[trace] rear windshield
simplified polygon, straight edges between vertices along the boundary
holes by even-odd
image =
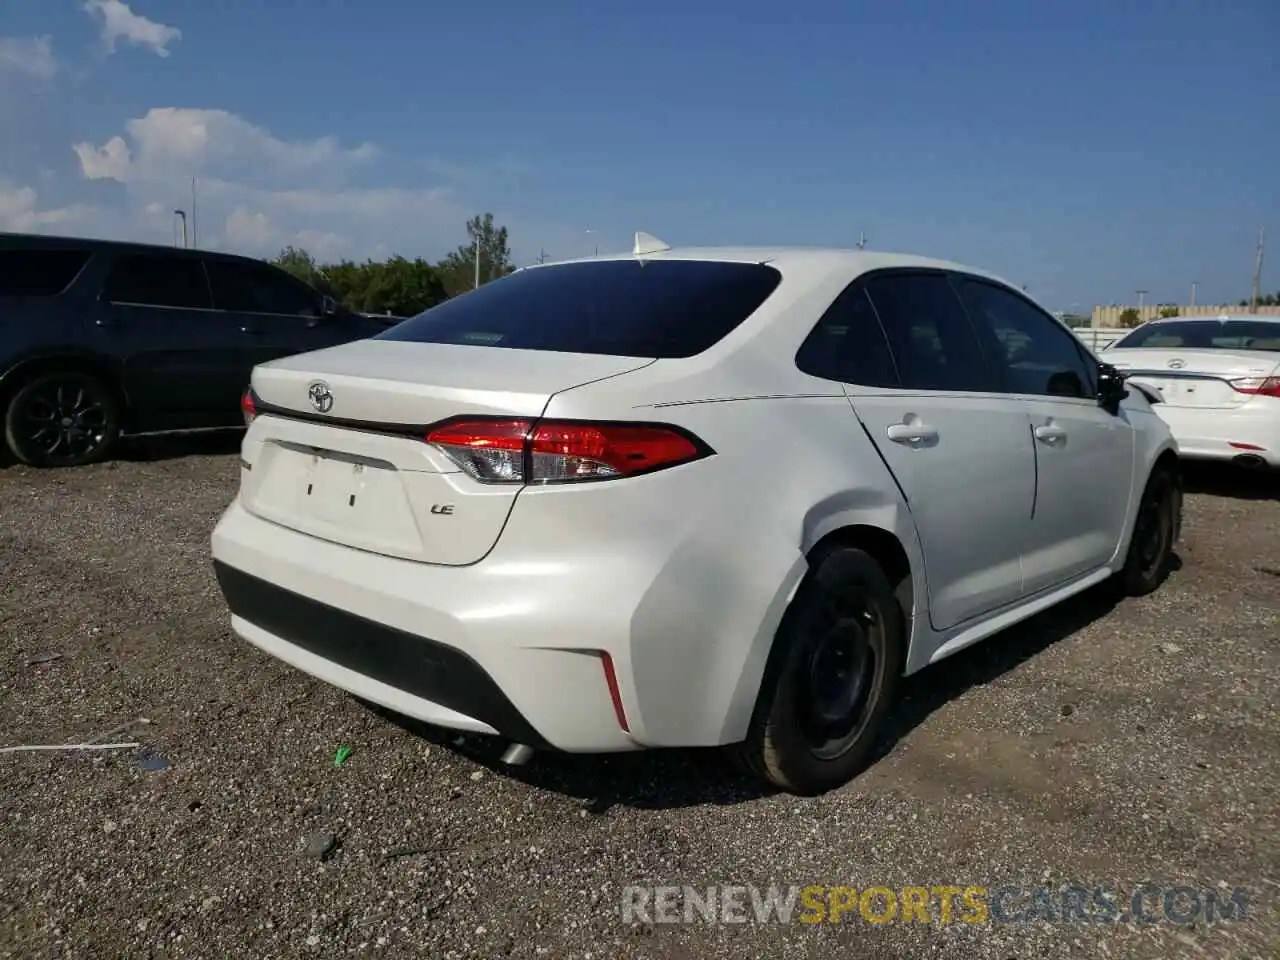
[[[0,296],[27,297],[50,297],[58,295],[70,285],[90,257],[89,250],[65,249],[0,249]]]
[[[762,264],[671,260],[616,260],[557,265],[524,270],[454,298],[377,335],[376,339],[651,358],[691,357],[712,346],[757,310],[781,282],[778,271]]]
[[[1115,343],[1113,348],[1155,348],[1242,349],[1280,352],[1280,321],[1221,320],[1204,320],[1142,326]]]

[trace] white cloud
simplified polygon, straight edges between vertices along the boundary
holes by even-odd
[[[242,206],[237,206],[225,221],[223,234],[227,242],[238,247],[249,247],[259,249],[274,244],[278,236],[278,231],[267,216],[260,211],[252,212]]]
[[[92,208],[82,205],[74,205],[57,208],[40,209],[38,192],[30,187],[17,187],[0,182],[0,230],[16,232],[29,232],[38,233],[70,229],[91,223],[96,211]]]
[[[350,145],[334,137],[286,138],[224,110],[158,106],[123,124],[121,132],[102,141],[73,143],[82,189],[103,199],[98,235],[164,243],[171,243],[174,208],[184,209],[199,247],[271,256],[287,245],[304,247],[320,260],[384,258],[394,253],[436,259],[466,241],[465,222],[478,211],[459,195],[458,183],[491,182],[486,164],[447,177],[442,171],[429,174],[418,167],[415,181],[406,185],[386,181],[379,151],[369,144]],[[495,217],[508,226],[519,248],[521,240],[578,256],[581,229],[519,222],[495,208]],[[192,207],[192,175],[198,176],[198,203]]]
[[[346,149],[332,136],[300,141],[284,141],[236,115],[223,110],[190,108],[158,107],[125,124],[128,137],[114,136],[99,148],[85,142],[74,145],[84,175],[90,179],[113,179],[122,182],[195,174],[216,177],[292,183],[303,177],[317,177],[334,181],[354,167],[374,159],[378,153],[370,143]]]
[[[131,160],[130,150],[123,138],[117,136],[112,138],[99,149],[88,143],[75,144],[73,148],[79,159],[82,172],[85,178],[90,180],[109,179],[124,181],[130,172]]]
[[[200,246],[225,248],[247,253],[270,254],[289,244],[305,247],[320,259],[385,255],[387,249],[425,255],[439,255],[457,243],[469,214],[448,186],[365,186],[355,178],[374,172],[379,153],[372,145],[346,146],[333,136],[293,140],[282,138],[234,114],[214,109],[159,107],[125,123],[123,132],[99,144],[80,142],[73,145],[82,178],[104,184],[102,190],[123,191],[132,214],[116,223],[117,234],[156,238],[171,225],[159,214],[178,206],[188,210]],[[197,211],[191,211],[191,176],[198,176]]]
[[[181,39],[182,33],[178,28],[158,23],[133,12],[129,5],[119,0],[84,0],[83,9],[91,16],[102,20],[101,34],[103,43],[109,52],[114,52],[119,41],[123,40],[149,49],[160,57],[169,57],[168,45]]]
[[[46,36],[28,38],[0,37],[0,73],[13,72],[30,76],[40,80],[49,80],[57,73],[57,63],[52,50],[51,38]]]

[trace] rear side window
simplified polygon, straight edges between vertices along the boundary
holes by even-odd
[[[89,259],[90,251],[81,249],[0,250],[0,296],[27,297],[51,297],[62,293],[72,282]]]
[[[945,276],[938,274],[887,274],[867,280],[867,291],[889,339],[903,387],[918,390],[992,392],[996,387],[973,327],[961,303]]]
[[[884,331],[861,282],[856,282],[844,290],[822,317],[801,346],[796,358],[797,367],[805,373],[826,379],[875,387],[895,387],[899,385],[899,377]]]
[[[211,307],[210,293],[203,265],[199,260],[188,257],[170,257],[151,255],[125,255],[116,260],[105,282],[103,296],[108,302],[161,307],[206,309]]]
[[[521,271],[445,302],[379,335],[376,339],[501,347],[530,350],[660,358],[691,357],[711,347],[758,309],[777,287],[782,277],[775,269],[761,264],[670,260],[617,260],[539,267]]]

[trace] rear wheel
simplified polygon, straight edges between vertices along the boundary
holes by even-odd
[[[1161,465],[1153,471],[1142,496],[1125,565],[1117,575],[1117,581],[1124,593],[1130,596],[1140,596],[1151,593],[1163,583],[1170,571],[1174,545],[1177,536],[1181,506],[1181,495],[1173,472]]]
[[[111,390],[98,378],[78,372],[66,371],[39,375],[19,388],[9,401],[4,418],[5,440],[14,457],[23,463],[38,467],[78,466],[99,460],[110,450],[119,434],[119,406]]]
[[[904,632],[903,615],[893,588],[875,559],[860,549],[838,546],[818,558],[788,611],[778,634],[747,739],[734,747],[738,761],[750,772],[791,793],[816,794],[845,784],[863,769],[895,693],[901,669]]]

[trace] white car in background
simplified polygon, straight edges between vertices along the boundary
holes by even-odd
[[[523,762],[534,747],[583,753],[729,744],[747,768],[784,789],[812,794],[845,783],[865,765],[900,679],[1105,580],[1135,595],[1155,590],[1165,577],[1182,515],[1178,463],[1168,427],[1061,324],[1012,286],[983,271],[911,256],[840,250],[672,249],[642,234],[632,254],[531,267],[448,301],[369,340],[264,364],[251,376],[239,493],[212,533],[214,566],[238,636],[301,670],[385,707],[437,725],[510,739],[509,762]]]
[[[1230,461],[1246,467],[1280,468],[1280,317],[1249,315],[1212,318],[1173,318],[1147,322],[1109,348],[1106,359],[1135,384],[1155,391],[1161,400],[1154,408],[1169,425],[1184,459]]]

